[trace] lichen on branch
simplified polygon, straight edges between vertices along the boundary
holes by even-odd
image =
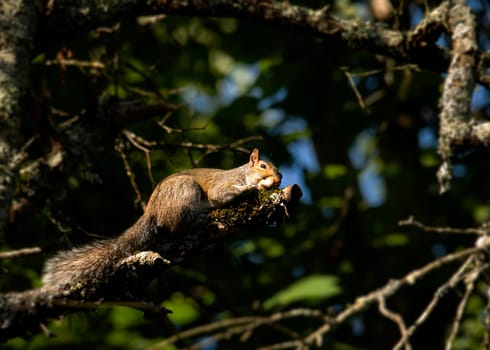
[[[239,229],[257,227],[281,223],[287,218],[297,205],[302,194],[299,185],[292,185],[283,189],[264,191],[253,190],[244,194],[226,206],[201,215],[186,230],[175,235],[169,235],[164,232],[158,233],[148,249],[142,252],[137,242],[127,241],[129,255],[112,255],[104,258],[115,260],[110,263],[111,268],[102,270],[103,274],[94,279],[78,279],[72,284],[61,287],[45,286],[37,289],[0,295],[0,342],[16,336],[23,336],[40,331],[47,319],[70,312],[96,308],[108,302],[112,305],[118,303],[140,305],[141,300],[148,300],[146,293],[149,282],[163,274],[169,267],[180,264],[188,257],[208,250]],[[106,240],[106,244],[117,244],[119,237]],[[138,229],[138,220],[134,226]],[[94,245],[95,249],[100,246]]]
[[[475,85],[475,73],[477,48],[476,33],[476,24],[474,16],[464,0],[453,0],[447,10],[448,28],[451,34],[452,46],[452,57],[445,81],[442,95],[440,100],[439,131],[439,141],[438,152],[442,159],[442,163],[437,174],[441,194],[449,189],[452,176],[452,165],[451,161],[452,149],[455,144],[461,143],[470,136],[471,129],[470,118],[470,104]]]

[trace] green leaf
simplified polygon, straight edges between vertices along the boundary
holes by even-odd
[[[277,240],[266,237],[262,237],[258,239],[258,246],[263,254],[267,257],[272,258],[276,258],[283,255],[284,254],[286,250],[283,244],[282,244]]]
[[[164,307],[172,311],[168,316],[170,320],[180,326],[185,325],[191,323],[196,320],[199,316],[199,312],[196,305],[192,299],[186,297],[181,293],[176,292],[172,294],[171,298],[165,301],[163,304]]]
[[[439,165],[440,161],[437,155],[433,152],[425,152],[427,153],[423,153],[420,157],[420,164],[427,168],[432,168]]]
[[[347,174],[347,167],[341,164],[329,164],[324,167],[323,172],[326,178],[331,179],[333,179],[344,176]]]
[[[408,237],[406,234],[398,232],[394,232],[389,234],[378,237],[373,241],[373,245],[376,247],[387,247],[404,246],[408,244]]]
[[[251,253],[256,252],[256,243],[250,240],[246,240],[248,241],[244,241],[236,242],[230,246],[230,248],[234,256],[240,257]]]
[[[31,63],[34,64],[40,64],[44,62],[45,58],[45,54],[43,53],[37,55],[32,59]]]
[[[343,204],[343,197],[337,196],[333,196],[329,197],[324,197],[318,200],[318,205],[321,207],[326,208],[324,207],[331,208],[341,208]]]
[[[296,281],[284,289],[275,294],[264,302],[264,309],[270,309],[276,307],[283,307],[295,302],[302,301],[318,301],[340,294],[341,290],[338,277],[330,275],[310,275]]]
[[[481,223],[482,223],[489,220],[490,218],[490,206],[480,205],[474,209],[473,215],[476,222]]]
[[[143,320],[143,315],[141,311],[126,307],[114,307],[111,311],[110,317],[114,328],[126,330],[138,324],[141,324]]]

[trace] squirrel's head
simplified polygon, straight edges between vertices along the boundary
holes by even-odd
[[[249,166],[253,169],[255,174],[257,178],[257,189],[268,189],[277,188],[280,184],[282,179],[282,175],[272,163],[259,159],[259,149],[254,149],[250,155]]]

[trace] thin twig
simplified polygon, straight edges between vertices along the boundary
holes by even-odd
[[[254,330],[260,326],[264,325],[268,325],[278,320],[273,320],[274,317],[263,317],[259,318],[257,317],[254,321],[248,324],[242,325],[227,329],[222,332],[214,334],[197,343],[190,346],[180,350],[197,350],[205,347],[213,343],[224,339],[228,339],[236,334],[245,333],[250,333]],[[295,344],[296,349],[303,349],[307,348],[307,344],[305,344],[303,340],[295,340],[288,343]],[[280,317],[281,319],[286,318],[287,312],[286,313],[276,314],[274,315]]]
[[[452,347],[455,338],[459,330],[464,311],[471,295],[474,289],[476,281],[484,270],[488,268],[488,264],[477,264],[467,275],[465,282],[465,292],[458,306],[454,321],[451,330],[451,332],[447,339],[445,349],[450,350]]]
[[[448,290],[453,288],[468,276],[468,270],[476,260],[476,254],[489,247],[490,243],[486,241],[484,245],[470,248],[441,257],[407,274],[402,278],[390,281],[382,287],[366,295],[358,297],[351,305],[334,317],[326,317],[320,310],[302,309],[294,309],[289,311],[276,313],[269,316],[250,316],[220,321],[181,332],[155,345],[149,349],[160,348],[172,344],[180,340],[203,335],[217,330],[224,329],[211,335],[202,341],[192,345],[186,350],[194,350],[202,348],[214,342],[218,342],[238,334],[246,334],[248,338],[254,330],[261,326],[270,325],[281,320],[293,317],[316,317],[322,319],[323,324],[303,339],[290,340],[262,347],[261,350],[287,349],[309,349],[311,345],[321,346],[323,341],[323,335],[328,332],[335,326],[340,324],[353,315],[365,309],[377,301],[381,314],[397,323],[401,333],[401,339],[393,349],[398,349],[403,346],[406,350],[410,349],[409,338],[428,317]],[[440,286],[429,303],[411,327],[407,328],[401,315],[387,309],[385,302],[387,298],[393,295],[403,286],[414,284],[421,278],[438,269],[448,264],[466,257],[468,258],[449,279],[446,283]],[[464,297],[459,309],[463,310],[467,299],[471,293],[471,286],[483,268],[480,268],[471,278],[466,280],[468,297]]]
[[[395,312],[388,309],[386,305],[386,301],[384,297],[380,296],[378,300],[378,309],[382,315],[396,323],[400,331],[402,338],[407,338],[407,340],[404,345],[405,345],[405,350],[412,350],[411,346],[408,340],[407,332],[407,328],[403,319],[403,318],[400,314]]]
[[[441,227],[427,226],[420,222],[415,220],[413,216],[411,216],[405,220],[400,220],[398,223],[399,226],[414,226],[419,228],[427,232],[441,233],[446,234],[475,234],[482,235],[488,232],[484,227],[474,228],[464,228],[466,229],[461,228]]]
[[[295,340],[293,341],[288,341],[270,345],[258,348],[257,350],[275,350],[290,349],[295,348],[293,349],[301,350],[308,349],[308,345],[306,345],[303,341],[299,340]]]
[[[351,87],[357,99],[359,104],[362,109],[369,113],[369,110],[364,102],[363,98],[357,87],[355,82],[351,74],[348,70],[347,68],[341,68],[342,71],[348,80]]]
[[[31,247],[29,248],[24,248],[16,250],[8,251],[4,252],[0,252],[0,259],[15,258],[22,256],[37,254],[42,252],[42,249],[39,247]]]
[[[375,69],[371,70],[357,73],[349,72],[349,74],[353,77],[368,77],[373,75],[382,74],[386,73],[386,69]],[[415,64],[402,64],[402,65],[390,67],[389,71],[393,71],[404,70],[408,69],[413,70],[420,71],[420,68]],[[342,70],[347,69],[349,68],[347,67],[341,67]]]
[[[55,334],[49,330],[48,326],[46,324],[42,323],[40,323],[39,326],[41,330],[47,338],[51,338],[55,336]]]
[[[74,66],[82,68],[86,68],[105,69],[105,64],[101,62],[97,61],[85,61],[73,59],[57,59],[53,60],[47,60],[43,62],[42,63],[47,66],[59,65],[68,66]]]
[[[255,316],[246,316],[237,318],[222,320],[218,321],[179,332],[167,338],[163,341],[150,346],[147,350],[159,349],[175,343],[180,340],[194,337],[199,335],[206,334],[221,328],[229,327],[242,324],[246,324],[254,320],[255,320]]]
[[[313,317],[323,319],[324,315],[322,311],[314,309],[298,308],[284,312],[280,312],[267,316],[247,316],[218,321],[186,330],[180,332],[148,348],[148,350],[164,348],[164,347],[175,343],[180,340],[194,337],[209,333],[220,329],[230,327],[226,330],[212,336],[214,340],[222,339],[230,336],[236,333],[242,333],[259,327],[260,326],[268,324],[289,318],[302,317]]]
[[[140,205],[143,211],[145,210],[145,204],[142,200],[141,192],[140,192],[136,183],[135,176],[132,170],[130,165],[126,154],[124,151],[124,146],[122,141],[120,138],[116,140],[116,145],[115,149],[119,154],[123,162],[126,172],[136,196],[134,200],[134,205]]]
[[[418,328],[424,323],[443,297],[446,295],[448,290],[454,288],[459,282],[463,280],[466,274],[468,268],[474,261],[476,255],[471,255],[461,266],[456,273],[451,276],[447,282],[442,285],[437,289],[429,303],[416,320],[407,330],[396,345],[393,348],[393,350],[397,350],[407,343],[409,339]]]
[[[146,147],[141,143],[144,143],[139,141],[143,140],[145,143],[149,142],[138,136],[132,132],[126,129],[124,129],[123,131],[122,129],[122,134],[127,138],[130,143],[145,154],[146,164],[149,178],[153,187],[155,186],[156,182],[154,179],[152,172],[151,158],[150,156],[151,150]]]
[[[155,94],[160,98],[158,99],[164,100],[164,98],[160,91],[159,86],[159,84],[155,81],[154,76],[151,72],[145,72],[141,69],[135,65],[130,62],[126,61],[128,62],[125,62],[125,68],[129,69],[138,74],[145,80],[146,84],[150,86],[153,90]]]
[[[490,288],[487,288],[486,296],[487,300],[487,303],[485,313],[486,313],[485,320],[485,332],[483,342],[483,349],[489,349],[490,347]]]
[[[205,348],[211,344],[216,343],[222,340],[230,339],[233,336],[244,332],[248,332],[257,327],[254,323],[250,323],[245,325],[228,328],[221,332],[213,334],[198,342],[188,347],[183,348],[180,350],[197,350],[203,348]]]
[[[230,150],[248,153],[251,151],[247,148],[243,147],[244,144],[249,143],[255,141],[263,140],[263,136],[251,136],[249,137],[243,138],[229,144],[205,144],[195,143],[184,141],[180,143],[172,143],[160,142],[159,145],[169,147],[177,147],[187,149],[202,150],[211,153],[213,153],[225,150]]]
[[[392,280],[379,289],[367,294],[356,298],[352,304],[329,321],[310,333],[305,339],[306,343],[311,344],[315,342],[332,329],[335,325],[340,324],[352,316],[365,309],[372,304],[378,301],[380,296],[387,297],[391,296],[397,292],[402,286],[414,284],[419,279],[431,272],[455,261],[482,251],[490,246],[488,242],[484,246],[474,247],[450,254],[437,259],[411,272],[399,279]]]
[[[66,236],[66,234],[73,231],[77,231],[83,234],[88,237],[99,239],[107,238],[107,236],[102,235],[90,232],[75,223],[73,223],[71,219],[64,215],[61,211],[57,211],[56,214],[48,213],[47,216],[48,220],[54,225],[55,225],[58,231]]]

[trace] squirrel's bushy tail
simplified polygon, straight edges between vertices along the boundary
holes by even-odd
[[[131,256],[134,252],[148,248],[144,245],[148,240],[147,236],[152,236],[148,231],[155,228],[147,217],[142,216],[136,223],[125,231],[121,236],[100,241],[59,253],[46,262],[42,279],[43,287],[48,288],[61,288],[71,285],[91,283],[104,283],[107,277],[116,270],[120,262],[125,258]]]
[[[109,269],[113,268],[113,264],[120,259],[113,254],[121,255],[118,247],[119,243],[117,238],[100,241],[86,246],[66,251],[61,252],[46,262],[42,279],[43,286],[52,287],[56,286],[61,287],[78,283],[84,283],[88,280],[99,281],[103,279]]]

